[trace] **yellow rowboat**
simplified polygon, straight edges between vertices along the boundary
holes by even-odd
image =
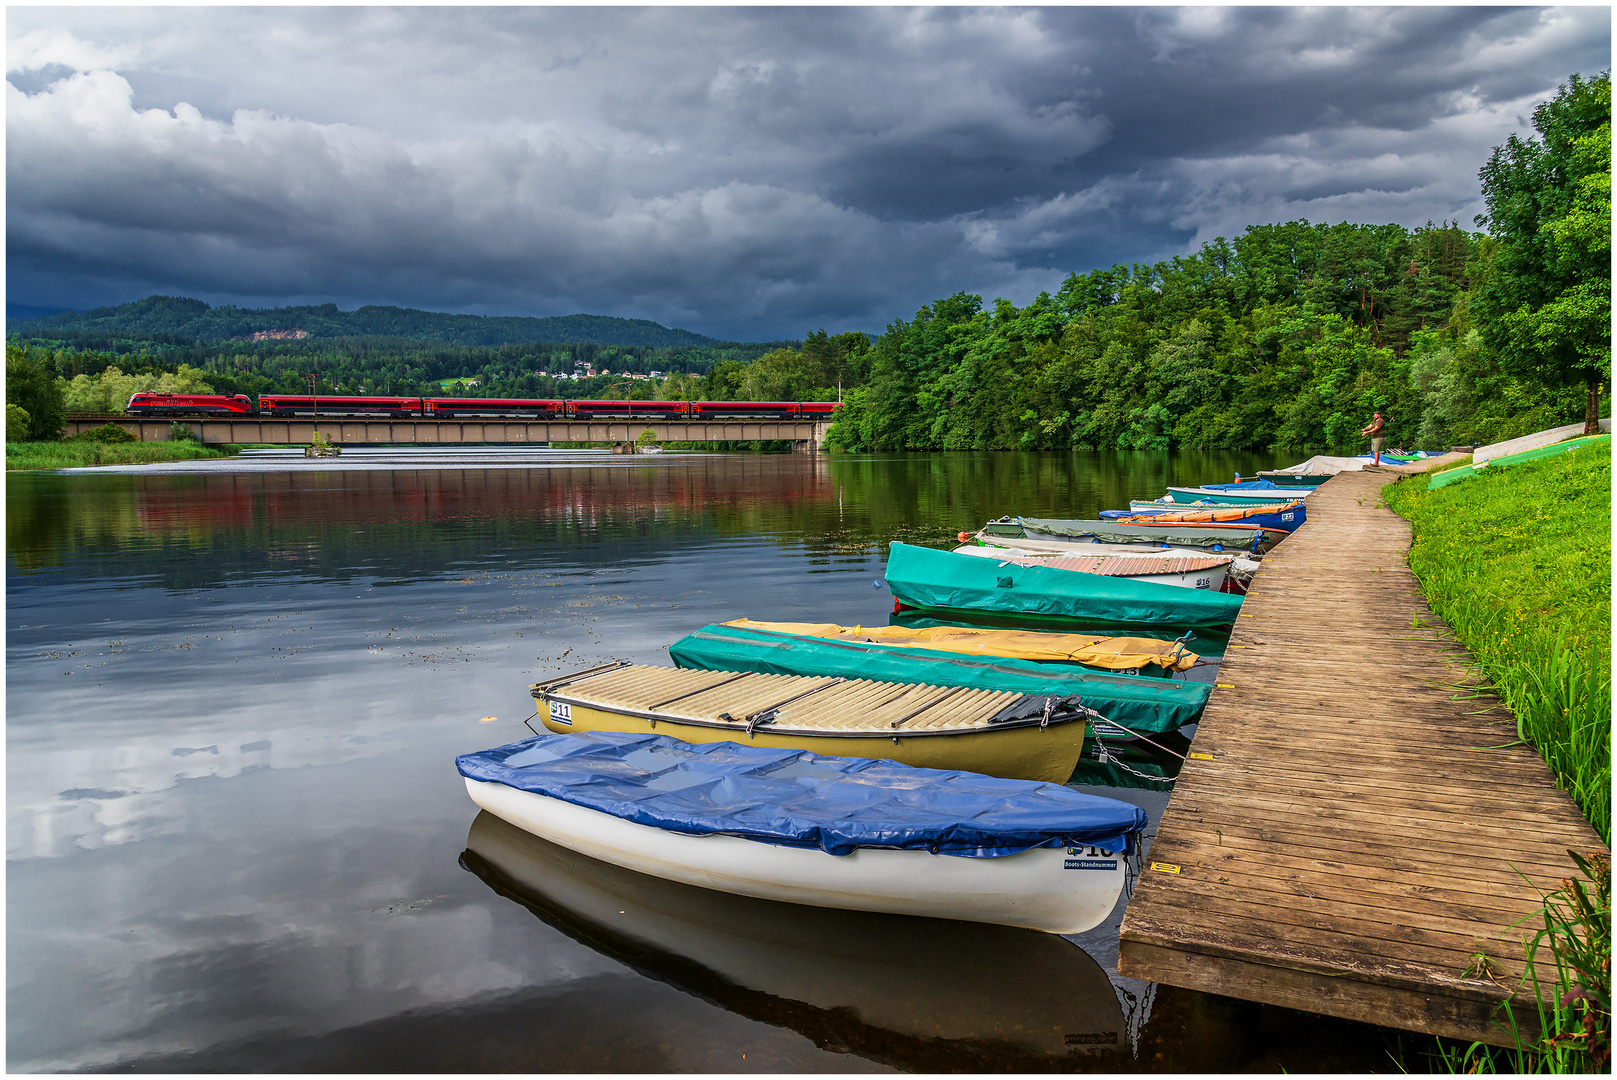
[[[886,759],[917,767],[967,770],[1000,777],[1065,783],[1081,756],[1087,719],[1094,715],[1073,697],[831,677],[777,675],[615,664],[535,684],[530,688],[544,726],[555,733],[594,731],[655,732],[693,743],[750,742],[760,746],[807,750],[823,755]]]
[[[1103,669],[1131,672],[1154,665],[1170,670],[1185,671],[1196,665],[1200,657],[1175,641],[1141,637],[1113,637],[1079,634],[948,626],[917,629],[899,626],[869,627],[737,619],[721,625],[753,630],[948,652],[977,656],[1022,659],[1040,662],[1070,662]]]

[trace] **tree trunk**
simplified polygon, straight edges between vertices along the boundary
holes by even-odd
[[[1590,374],[1586,382],[1587,392],[1584,435],[1598,434],[1599,430],[1601,386],[1601,381],[1598,376]]]

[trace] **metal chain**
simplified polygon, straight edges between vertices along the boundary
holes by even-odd
[[[1124,771],[1140,779],[1161,783],[1173,783],[1176,778],[1152,776],[1134,769],[1125,763],[1112,748],[1108,746],[1099,734],[1095,725],[1091,723],[1091,734],[1105,755],[1105,760],[1101,763],[1115,765]]]

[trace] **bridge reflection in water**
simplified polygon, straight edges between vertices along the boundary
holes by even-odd
[[[739,896],[662,880],[595,860],[537,838],[487,813],[480,813],[471,826],[461,864],[499,893],[525,906],[547,924],[638,971],[754,1020],[790,1028],[824,1048],[915,1071],[1115,1071],[1131,1057],[1122,1007],[1105,971],[1077,945],[1057,935],[991,925],[810,907]]]
[[[745,420],[707,419],[690,421],[636,420],[521,420],[332,418],[328,419],[235,418],[181,420],[203,444],[311,444],[316,430],[336,445],[548,444],[558,442],[632,443],[648,430],[660,441],[788,441],[805,452],[823,447],[829,424],[822,420]],[[118,417],[69,417],[64,430],[69,437],[113,422],[143,441],[169,441],[175,421]]]

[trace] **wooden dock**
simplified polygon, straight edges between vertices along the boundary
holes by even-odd
[[[1407,564],[1409,525],[1378,502],[1389,472],[1340,473],[1308,498],[1308,523],[1266,557],[1243,607],[1213,694],[1121,926],[1120,971],[1127,976],[1407,1030],[1509,1045],[1492,1014],[1517,983],[1530,922],[1512,929],[1575,869],[1566,853],[1607,850],[1533,749],[1515,744],[1515,721],[1495,696],[1476,693],[1468,656],[1428,607]],[[1479,950],[1495,961],[1496,978],[1464,974]]]

